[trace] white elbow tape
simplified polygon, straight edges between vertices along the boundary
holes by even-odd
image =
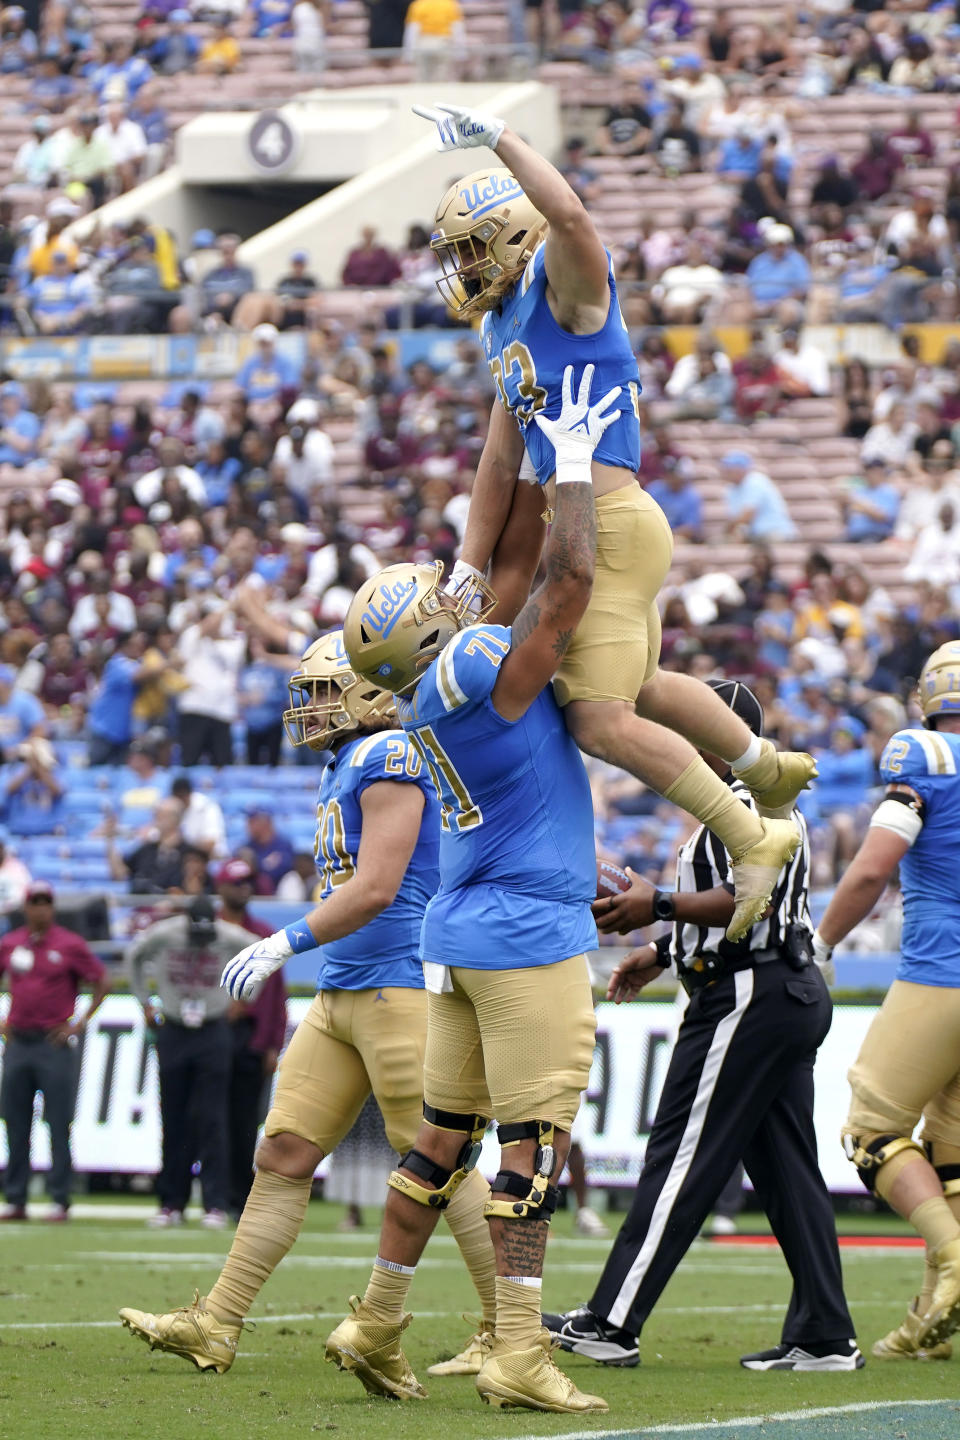
[[[899,801],[887,798],[882,801],[871,817],[870,825],[888,829],[900,836],[910,847],[914,844],[922,829],[923,823],[916,811]]]

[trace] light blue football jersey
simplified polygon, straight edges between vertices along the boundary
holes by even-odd
[[[620,310],[612,261],[608,253],[610,304],[605,324],[598,332],[579,336],[563,330],[554,318],[546,296],[547,279],[544,267],[544,244],[538,246],[523,275],[497,311],[484,313],[480,333],[481,345],[497,387],[500,401],[517,419],[540,484],[544,484],[555,472],[555,449],[532,418],[537,411],[555,419],[561,411],[563,373],[568,364],[576,365],[576,382],[589,362],[596,366],[591,395],[593,401],[619,385],[623,391],[617,403],[622,414],[606,431],[593,454],[596,460],[636,472],[640,463],[640,433],[637,409],[640,391],[638,366]]]
[[[425,673],[412,698],[397,698],[399,719],[433,775],[441,803],[440,888],[427,907],[422,930],[421,959],[475,969],[519,969],[556,963],[597,946],[596,929],[589,906],[596,895],[596,866],[591,793],[582,759],[548,685],[517,722],[500,717],[490,698],[502,661],[511,648],[510,628],[478,624],[457,635]]]
[[[324,899],[355,874],[362,829],[361,796],[370,785],[385,781],[414,784],[424,793],[425,801],[418,840],[398,893],[389,907],[353,934],[321,947],[322,962],[317,977],[317,990],[337,989],[360,990],[386,987],[423,988],[423,973],[419,958],[420,933],[425,907],[439,885],[438,857],[440,833],[439,805],[434,785],[417,751],[403,732],[393,730],[359,737],[347,743],[322,773],[318,795],[315,853]]]
[[[953,988],[960,986],[960,735],[920,729],[902,729],[889,740],[879,761],[882,781],[907,785],[919,796],[924,806],[922,831],[899,863],[904,917],[898,978],[918,984]]]

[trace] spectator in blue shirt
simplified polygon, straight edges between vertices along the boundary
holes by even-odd
[[[899,490],[889,479],[885,462],[878,456],[865,461],[862,475],[853,479],[847,492],[839,498],[846,520],[846,540],[853,542],[875,542],[885,540],[892,535],[899,511],[901,499]]]
[[[196,463],[196,470],[203,480],[207,492],[208,504],[212,507],[226,504],[243,468],[241,459],[227,454],[225,442],[218,438],[207,443],[205,458]]]
[[[754,633],[759,642],[757,657],[761,663],[776,672],[785,670],[789,664],[791,647],[795,638],[796,620],[787,586],[777,581],[772,581],[767,587],[764,598],[765,604],[754,619]]]
[[[750,262],[747,271],[747,281],[753,304],[754,316],[761,317],[776,313],[782,325],[796,325],[802,321],[803,307],[810,284],[810,266],[795,246],[793,232],[790,226],[777,222],[767,228],[765,234],[766,248]]]
[[[8,763],[15,758],[18,747],[30,739],[41,737],[45,734],[46,726],[43,708],[39,700],[30,692],[14,688],[16,673],[11,666],[1,665],[0,670],[0,759]]]
[[[782,495],[772,479],[756,467],[751,457],[744,451],[729,451],[721,460],[723,475],[728,487],[726,499],[729,533],[751,542],[795,539],[796,531]]]
[[[127,108],[127,118],[139,126],[143,132],[148,146],[165,146],[170,137],[170,131],[167,113],[160,102],[159,90],[156,83],[152,82],[141,87],[137,94]]]
[[[39,418],[24,406],[24,389],[18,382],[9,381],[0,386],[0,463],[20,467],[24,466],[37,457],[39,438],[42,426]]]
[[[23,763],[16,768],[7,782],[3,803],[4,822],[11,833],[20,836],[51,834],[63,823],[64,788],[58,776],[55,754],[49,743],[41,738],[33,738],[18,747],[17,756]]]
[[[208,575],[212,571],[218,558],[218,551],[211,545],[206,543],[203,528],[199,520],[189,515],[178,526],[178,545],[168,556],[163,575],[163,584],[171,588],[181,571],[191,575]]]
[[[132,632],[120,638],[114,653],[107,662],[88,711],[89,745],[89,761],[91,765],[120,764],[125,760],[133,731],[133,707],[140,680],[147,677],[142,662],[148,639],[143,632]]]
[[[35,62],[38,52],[38,41],[34,31],[26,27],[26,10],[18,4],[4,8],[0,20],[0,74],[15,74],[24,72]]]
[[[276,831],[271,812],[264,807],[254,806],[247,810],[247,836],[244,842],[244,849],[253,855],[260,876],[270,887],[269,893],[273,893],[279,880],[293,868],[294,851],[290,841]]]
[[[60,114],[76,91],[75,80],[62,72],[58,53],[54,51],[42,54],[37,64],[35,75],[28,94],[28,106],[45,113]]]
[[[65,335],[76,333],[91,313],[92,287],[87,275],[75,275],[70,268],[70,256],[66,251],[54,250],[51,256],[51,274],[38,276],[27,288],[26,297],[31,318],[40,334]]]
[[[716,168],[719,176],[729,182],[741,183],[754,178],[759,172],[763,148],[763,139],[752,136],[749,130],[740,129],[722,143],[719,150]]]
[[[300,376],[299,367],[277,350],[276,343],[278,332],[276,327],[269,323],[261,323],[255,327],[252,333],[255,351],[243,365],[237,376],[237,384],[250,401],[263,401],[278,400],[284,390],[292,390],[297,387]]]
[[[290,672],[290,662],[287,656],[268,654],[262,641],[253,638],[250,647],[250,662],[241,673],[239,684],[239,700],[246,728],[247,764],[277,766],[283,738],[282,713],[289,702],[287,683]]]
[[[274,37],[291,34],[292,0],[253,0],[250,10],[254,28],[253,32],[256,37]]]
[[[158,73],[169,76],[192,68],[200,52],[198,39],[186,29],[192,18],[189,9],[175,9],[169,15],[167,28],[147,51],[147,58],[152,66]]]
[[[220,264],[208,271],[203,277],[200,285],[202,296],[201,306],[203,318],[219,316],[228,325],[240,300],[255,289],[255,279],[253,270],[237,262],[239,239],[235,234],[221,234],[216,241],[220,254]]]
[[[648,495],[660,505],[675,537],[695,542],[703,541],[702,516],[702,500],[693,479],[695,466],[688,456],[667,456],[664,461],[664,476],[653,481],[646,487]]]
[[[133,42],[126,39],[115,39],[104,43],[105,62],[94,68],[88,76],[91,86],[100,102],[105,101],[107,88],[114,81],[122,82],[126,100],[132,99],[143,85],[149,82],[154,74],[147,60],[133,53]]]
[[[817,750],[818,778],[814,793],[809,799],[805,796],[801,807],[808,816],[812,811],[816,817],[828,816],[838,811],[849,811],[868,798],[867,793],[877,780],[875,761],[871,750],[863,744],[867,726],[854,716],[846,715],[833,722],[829,735],[829,748]]]

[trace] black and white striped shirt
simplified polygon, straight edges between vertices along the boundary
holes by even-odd
[[[809,840],[805,822],[798,810],[791,814],[801,833],[801,843],[792,859],[782,870],[773,894],[773,914],[753,927],[740,945],[750,951],[773,948],[783,943],[787,926],[800,923],[813,930],[808,908]],[[703,892],[722,886],[732,889],[729,856],[718,837],[701,825],[678,851],[676,871],[676,892],[681,893]],[[698,955],[717,955],[724,936],[724,926],[706,927],[687,922],[675,924],[670,940],[669,957],[679,969],[689,966]],[[734,778],[730,783],[733,793],[756,812],[756,803],[746,786]]]

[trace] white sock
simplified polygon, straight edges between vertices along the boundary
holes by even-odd
[[[762,750],[762,743],[759,737],[754,736],[744,753],[739,757],[731,762],[731,769],[735,772],[747,768],[761,758]]]

